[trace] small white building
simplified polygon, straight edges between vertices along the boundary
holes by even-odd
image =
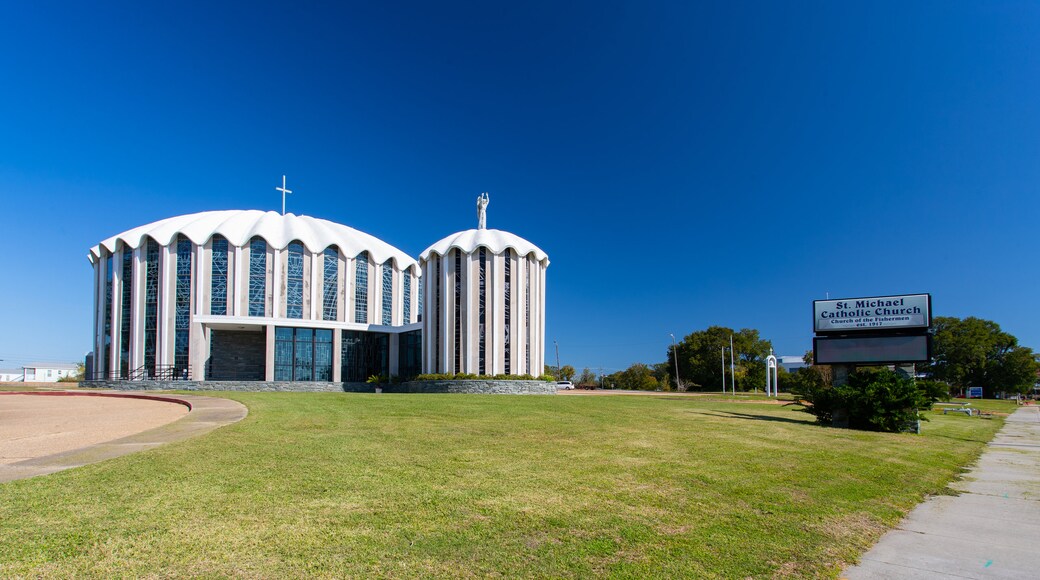
[[[59,379],[77,375],[79,370],[79,365],[75,363],[45,362],[36,362],[24,366],[21,382],[57,382]]]
[[[23,380],[24,373],[23,369],[0,369],[0,382],[22,382]]]
[[[807,367],[802,356],[796,355],[784,355],[778,357],[780,366],[781,366],[788,372],[793,372],[799,369]]]

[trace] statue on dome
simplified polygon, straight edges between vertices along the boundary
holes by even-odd
[[[489,204],[489,197],[487,191],[478,196],[477,201],[478,229],[486,229],[486,209]]]

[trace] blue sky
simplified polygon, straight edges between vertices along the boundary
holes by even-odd
[[[90,348],[91,290],[87,249],[108,236],[164,217],[215,209],[280,209],[280,175],[289,178],[289,211],[338,221],[379,237],[415,256],[446,234],[475,226],[474,198],[490,191],[489,227],[513,231],[546,249],[552,261],[547,277],[547,342],[559,341],[562,364],[611,370],[663,360],[670,340],[714,324],[757,328],[784,354],[800,354],[811,346],[811,300],[832,297],[931,292],[935,314],[994,319],[1027,346],[1040,348],[1036,230],[1040,206],[1040,4],[1029,2],[726,2],[338,3],[135,3],[5,2],[0,21],[0,196],[4,208],[0,240],[0,367],[16,366],[31,359],[77,360]]]

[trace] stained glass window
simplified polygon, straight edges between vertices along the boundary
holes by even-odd
[[[368,251],[358,254],[355,261],[356,266],[355,287],[355,323],[368,323],[367,311],[368,307],[367,299],[368,295]]]
[[[249,316],[266,316],[266,261],[267,253],[266,240],[256,237],[251,240],[250,245],[249,272],[249,305],[248,312]]]
[[[303,292],[304,258],[303,245],[298,242],[293,242],[288,245],[286,299],[286,316],[290,318],[301,319],[303,315]]]
[[[133,282],[132,278],[133,258],[133,250],[124,244],[122,254],[121,301],[120,357],[120,376],[124,378],[128,376],[130,360],[129,356],[131,323],[131,293]]]
[[[226,239],[220,236],[214,236],[212,243],[211,276],[211,288],[210,311],[211,315],[227,315],[228,250],[228,243]]]
[[[191,295],[193,244],[187,237],[180,235],[177,240],[175,315],[174,363],[176,377],[182,377],[189,365],[189,334]]]
[[[324,251],[323,284],[323,320],[336,321],[338,314],[338,250],[334,247],[329,247]]]
[[[158,300],[159,266],[159,244],[150,238],[146,244],[145,269],[145,298],[144,321],[145,332],[144,339],[144,362],[145,370],[148,376],[154,376],[156,363],[157,340]]]
[[[382,325],[392,325],[392,279],[393,271],[392,260],[388,260],[382,264]]]
[[[102,368],[106,370],[110,378],[114,378],[114,369],[111,368],[111,352],[113,339],[112,334],[113,294],[113,256],[109,253],[105,262],[105,298],[103,334],[104,348],[104,359]]]
[[[479,253],[479,275],[478,282],[479,286],[478,299],[478,374],[483,375],[487,374],[486,369],[486,276],[487,259],[485,247],[480,247],[478,251]]]
[[[504,298],[504,338],[503,343],[504,349],[504,373],[508,375],[512,373],[511,362],[511,339],[510,335],[511,325],[512,300],[511,289],[511,256],[512,250],[507,248],[504,254],[504,286],[503,290]]]
[[[403,283],[403,317],[402,324],[411,324],[411,282],[412,276],[410,271],[407,270],[402,273]]]

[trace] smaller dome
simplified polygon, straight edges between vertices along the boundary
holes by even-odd
[[[525,256],[534,252],[536,260],[543,263],[544,268],[548,266],[549,262],[547,254],[532,243],[512,233],[494,229],[472,229],[452,234],[433,244],[420,254],[420,260],[426,262],[433,253],[443,256],[454,247],[469,255],[481,246],[488,247],[495,255],[504,252],[506,248],[511,248],[520,255]]]

